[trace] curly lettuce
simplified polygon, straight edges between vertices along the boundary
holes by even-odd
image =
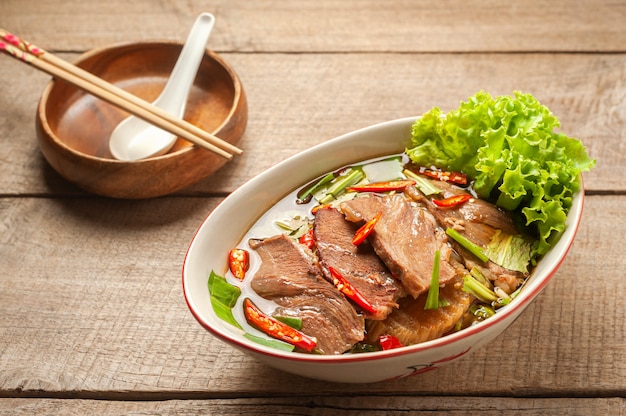
[[[532,95],[515,92],[513,96],[501,96],[494,98],[483,90],[461,103],[459,108],[444,115],[439,108],[435,107],[415,122],[412,128],[412,144],[405,152],[414,163],[425,166],[434,165],[443,169],[463,172],[473,179],[474,190],[481,198],[495,200],[497,205],[508,210],[517,210],[523,214],[527,226],[535,229],[539,242],[536,254],[541,255],[547,252],[565,229],[565,220],[572,203],[573,194],[580,189],[579,174],[592,168],[595,164],[580,141],[555,130],[561,126],[559,120]]]

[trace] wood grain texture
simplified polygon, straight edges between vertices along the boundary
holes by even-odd
[[[207,415],[234,416],[247,415],[268,416],[272,415],[325,416],[335,416],[339,414],[349,416],[399,416],[421,412],[435,416],[464,416],[468,414],[467,409],[472,409],[478,414],[488,416],[516,415],[523,416],[555,415],[564,416],[587,416],[591,414],[623,415],[626,409],[625,399],[621,398],[577,399],[573,400],[536,398],[530,399],[500,398],[430,397],[393,396],[371,397],[338,397],[314,396],[306,398],[283,397],[200,400],[178,400],[147,402],[98,401],[88,400],[22,399],[0,399],[0,415],[22,416],[35,414],[60,416],[80,414],[122,414],[161,415],[166,414],[189,415]]]
[[[121,395],[130,399],[193,397],[240,397],[273,394],[309,395],[311,391],[324,395],[335,395],[339,386],[295,377],[266,367],[212,337],[199,326],[188,311],[181,293],[180,270],[186,247],[198,225],[219,199],[166,198],[148,202],[113,201],[96,199],[52,199],[26,198],[17,200],[0,199],[2,275],[0,341],[0,393],[21,396],[73,396],[85,398],[115,398]],[[579,235],[567,259],[549,286],[503,336],[452,366],[414,378],[376,385],[375,391],[383,395],[400,391],[413,394],[479,395],[485,394],[509,397],[618,396],[626,393],[626,316],[617,293],[625,293],[626,285],[620,273],[626,261],[610,236],[626,234],[626,224],[603,221],[603,217],[619,217],[626,199],[619,197],[588,197]],[[342,392],[357,395],[372,388],[368,385],[340,386]],[[458,374],[464,374],[464,382],[458,383]]]
[[[608,0],[531,0],[524,2],[429,0],[323,0],[312,2],[292,0],[196,0],[192,1],[0,0],[2,27],[71,61],[89,49],[118,42],[162,39],[183,41],[199,12],[212,12],[218,19],[209,43],[239,74],[248,97],[249,123],[240,145],[245,152],[201,183],[166,198],[134,201],[104,199],[87,194],[62,179],[42,158],[35,139],[34,119],[37,103],[49,77],[0,55],[0,326],[0,415],[147,414],[208,414],[389,415],[412,414],[558,415],[626,414],[626,311],[623,304],[625,256],[619,236],[625,235],[626,172],[626,2]],[[588,195],[578,236],[564,264],[544,291],[504,335],[452,365],[413,378],[370,385],[340,385],[309,380],[273,370],[216,339],[196,324],[182,297],[181,268],[186,248],[198,226],[221,199],[253,176],[300,151],[356,129],[384,121],[418,115],[437,105],[446,111],[481,89],[496,95],[522,91],[532,93],[561,119],[563,132],[583,140],[598,167],[583,176]]]
[[[626,190],[626,172],[621,168],[626,160],[626,106],[626,55],[466,54],[454,55],[418,54],[223,54],[224,59],[238,71],[248,98],[249,122],[240,145],[244,152],[208,179],[182,193],[188,195],[230,192],[248,179],[290,156],[309,147],[353,130],[388,120],[419,115],[436,106],[448,111],[479,90],[486,90],[494,95],[511,94],[516,90],[532,93],[559,117],[564,132],[583,141],[592,156],[597,159],[597,167],[585,176],[586,188],[593,190]],[[26,71],[19,90],[14,92],[10,74],[24,70],[19,63],[2,60],[0,68],[0,87],[12,91],[9,95],[0,95],[0,105],[7,110],[5,123],[0,123],[0,134],[6,144],[0,150],[0,189],[2,193],[46,194],[70,190],[40,156],[34,136],[34,116],[38,98],[47,81],[37,71]]]
[[[405,52],[531,52],[535,51],[598,52],[625,52],[626,30],[623,23],[626,16],[626,6],[623,2],[607,0],[531,0],[520,3],[501,2],[490,0],[456,1],[427,0],[383,2],[376,0],[315,1],[263,0],[251,2],[246,0],[138,1],[59,0],[43,2],[35,0],[5,0],[2,5],[3,24],[6,29],[17,33],[46,49],[58,51],[77,51],[116,42],[161,39],[184,39],[196,15],[202,12],[212,12],[216,17],[216,25],[210,41],[211,48],[219,51],[260,52],[360,52],[364,51]]]

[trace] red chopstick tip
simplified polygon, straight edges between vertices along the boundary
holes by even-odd
[[[21,40],[15,35],[11,33],[7,33],[2,36],[2,37],[5,41],[17,47],[20,47],[21,43]]]

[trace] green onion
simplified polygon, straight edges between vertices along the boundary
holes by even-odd
[[[323,186],[332,181],[335,177],[333,173],[328,173],[327,175],[307,189],[303,193],[298,196],[298,201],[303,202],[307,202],[312,194],[313,194],[323,187]]]
[[[424,309],[437,309],[439,306],[439,276],[440,256],[440,252],[438,249],[435,253],[434,261],[430,285]]]
[[[227,282],[225,278],[211,271],[208,282],[208,288],[210,295],[211,304],[217,316],[221,319],[229,323],[238,328],[242,329],[241,325],[236,321],[232,313],[232,309],[241,293],[241,290],[237,287]]]
[[[510,296],[511,300],[515,299],[517,296],[521,291],[524,285],[520,285],[514,292],[510,294]]]
[[[421,176],[406,168],[403,172],[407,178],[414,180],[416,183],[416,187],[425,195],[429,195],[438,194],[442,192],[442,190],[435,186],[430,182]]]
[[[277,219],[274,224],[283,230],[293,233],[297,231],[304,226],[309,226],[309,220],[306,216],[296,215],[292,217],[285,219]]]
[[[492,316],[496,313],[494,309],[486,305],[472,305],[470,308],[470,312],[475,316],[480,319],[486,319]]]
[[[288,325],[293,328],[297,330],[301,330],[302,328],[302,319],[297,317],[287,316],[273,316],[275,319]]]
[[[259,344],[270,347],[285,351],[292,351],[296,348],[292,345],[282,341],[274,339],[270,339],[253,335],[245,332],[244,336],[248,339]]]
[[[363,179],[364,175],[361,170],[353,169],[350,173],[342,177],[339,177],[337,181],[328,189],[324,196],[318,201],[322,204],[328,204],[339,195],[347,188],[357,183]]]
[[[492,288],[491,282],[482,272],[478,267],[473,267],[470,271],[470,273],[475,279],[486,287],[490,289]]]
[[[473,254],[479,259],[484,262],[487,262],[489,259],[484,253],[483,249],[479,246],[475,244],[460,234],[459,232],[452,228],[447,228],[445,233],[468,250]]]
[[[496,306],[503,306],[509,304],[512,299],[511,298],[504,290],[498,287],[494,287],[493,289],[494,293],[498,296],[498,299],[496,303]]]
[[[463,286],[462,290],[473,295],[480,300],[487,303],[494,302],[498,300],[498,296],[490,289],[481,283],[472,276],[467,274],[463,279]]]
[[[464,316],[465,317],[463,317],[457,321],[454,327],[454,331],[457,332],[464,328],[467,324],[467,320],[468,318]]]

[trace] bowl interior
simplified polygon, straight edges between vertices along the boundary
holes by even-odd
[[[55,140],[74,151],[97,158],[113,159],[108,147],[109,136],[118,123],[130,114],[61,80],[56,80],[43,98],[45,102],[43,115]],[[130,92],[149,102],[157,98],[167,81],[183,45],[171,43],[135,43],[110,47],[91,51],[79,58],[77,65],[117,86]],[[235,76],[215,54],[207,51],[202,61],[189,97],[184,118],[188,121],[209,132],[214,132],[228,119],[236,102],[238,93]],[[179,138],[170,153],[191,145]]]

